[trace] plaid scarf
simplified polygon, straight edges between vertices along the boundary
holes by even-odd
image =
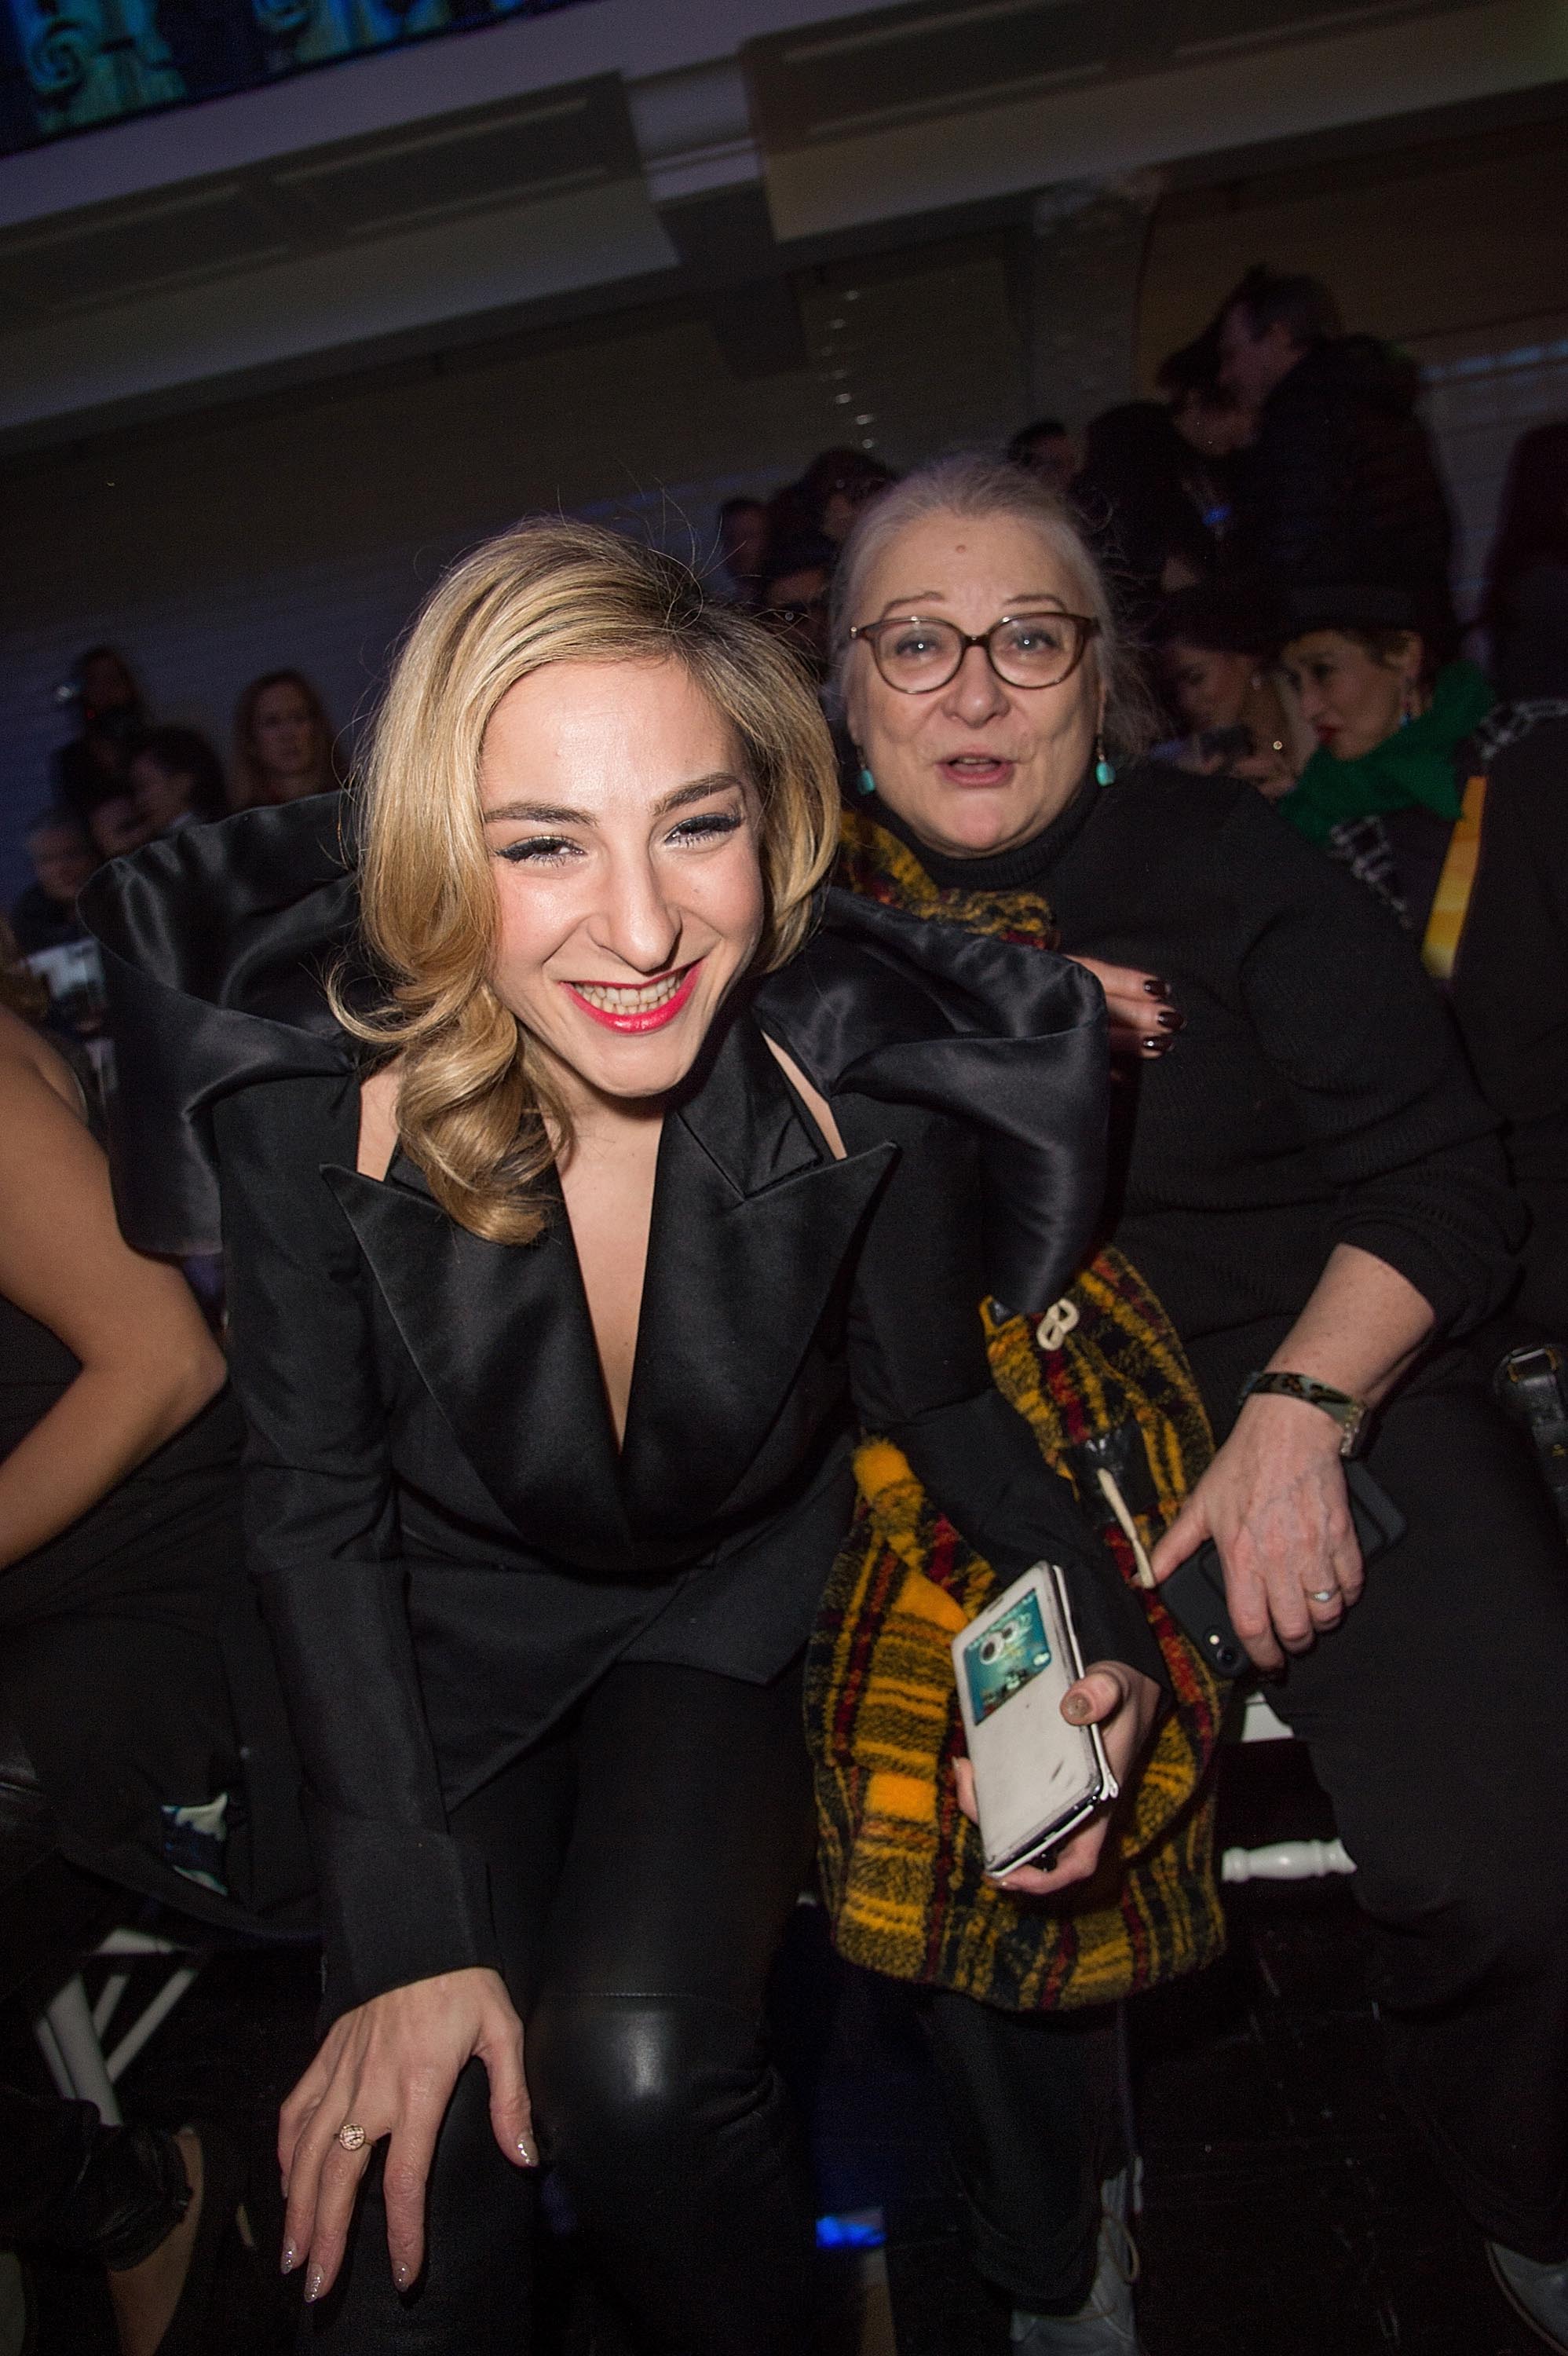
[[[855,1460],[861,1498],[855,1525],[834,1569],[807,1658],[807,1719],[817,1783],[820,1874],[836,1944],[848,1959],[898,1979],[954,1988],[1010,2010],[1070,2008],[1115,2000],[1211,1962],[1224,1943],[1213,1865],[1212,1762],[1222,1715],[1221,1693],[1153,1593],[1139,1589],[1170,1677],[1172,1702],[1122,1804],[1094,1879],[1050,1902],[1018,1898],[987,1880],[976,1832],[958,1809],[949,1764],[962,1735],[949,1655],[950,1638],[999,1590],[998,1577],[941,1515],[896,1447],[868,1436]],[[1031,1426],[1049,1462],[1068,1475],[1129,1583],[1136,1581],[1136,1552],[1113,1513],[1098,1475],[1111,1471],[1146,1548],[1152,1546],[1213,1453],[1206,1416],[1179,1342],[1159,1304],[1121,1253],[1104,1249],[1044,1317],[1007,1316],[994,1301],[982,1306],[996,1385]],[[847,811],[837,881],[889,905],[1029,945],[1054,946],[1051,909],[1040,894],[941,891],[910,851],[861,812]]]

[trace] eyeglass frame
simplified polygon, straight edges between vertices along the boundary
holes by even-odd
[[[938,692],[957,677],[971,648],[982,648],[994,676],[1005,685],[1024,691],[1039,691],[1065,683],[1081,666],[1092,640],[1103,631],[1100,618],[1047,607],[1036,615],[1003,615],[984,634],[966,634],[945,617],[913,614],[888,616],[872,624],[851,626],[847,633],[850,641],[868,644],[880,676],[895,691],[913,695]],[[1079,633],[1077,648],[1068,667],[1056,680],[1038,682],[1023,682],[1008,679],[997,663],[990,643],[996,633],[1008,626],[1041,618],[1067,619],[1076,624]],[[944,678],[923,688],[907,687],[890,678],[882,663],[877,640],[884,629],[923,621],[954,631],[961,642],[958,656],[952,670]]]

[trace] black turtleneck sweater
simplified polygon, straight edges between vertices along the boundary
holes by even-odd
[[[1181,1336],[1219,1429],[1229,1429],[1239,1384],[1275,1349],[1304,1306],[1335,1243],[1355,1244],[1395,1268],[1432,1303],[1440,1333],[1460,1333],[1493,1312],[1511,1282],[1519,1224],[1490,1115],[1469,1080],[1448,1017],[1408,940],[1366,891],[1290,829],[1251,787],[1145,765],[1102,789],[1087,782],[1063,814],[1024,847],[976,860],[931,852],[878,800],[867,806],[944,888],[1040,891],[1052,905],[1065,951],[1159,974],[1188,1023],[1167,1057],[1122,1074],[1107,1231],[1158,1294]]]

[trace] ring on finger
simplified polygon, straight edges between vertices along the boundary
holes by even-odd
[[[357,2151],[364,2147],[367,2140],[366,2130],[360,2124],[347,2121],[337,2131],[336,2140],[346,2151]]]
[[[1322,1590],[1309,1590],[1309,1600],[1321,1605],[1329,1603],[1339,1599],[1339,1590],[1336,1587]]]

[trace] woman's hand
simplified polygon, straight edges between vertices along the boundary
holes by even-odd
[[[1287,1653],[1304,1652],[1317,1635],[1335,1628],[1362,1590],[1363,1571],[1348,1500],[1337,1425],[1318,1408],[1301,1401],[1267,1394],[1248,1398],[1232,1431],[1154,1550],[1150,1563],[1157,1580],[1163,1580],[1211,1536],[1220,1549],[1231,1620],[1251,1659],[1262,1670],[1277,1670]]]
[[[1229,774],[1252,783],[1267,801],[1276,802],[1292,791],[1299,780],[1288,759],[1284,746],[1271,744],[1255,753],[1241,758],[1229,765]]]
[[[286,2206],[283,2272],[310,2260],[306,2300],[320,2298],[336,2277],[359,2185],[376,2141],[390,2136],[384,2174],[388,2246],[394,2280],[404,2289],[417,2277],[423,2262],[426,2182],[438,2133],[460,2071],[476,2054],[490,2076],[490,2118],[497,2144],[514,2165],[538,2165],[522,2054],[522,2027],[499,1975],[487,1968],[467,1968],[390,1990],[338,2018],[281,2111],[279,2148]],[[349,2123],[364,2130],[363,2145],[346,2151],[337,2135]]]
[[[1098,980],[1105,996],[1110,1026],[1110,1043],[1112,1055],[1154,1060],[1166,1054],[1184,1024],[1185,1018],[1170,1002],[1168,984],[1157,977],[1135,969],[1082,957],[1071,959]]]
[[[1159,1708],[1160,1692],[1153,1679],[1120,1662],[1102,1661],[1092,1665],[1061,1698],[1061,1716],[1075,1726],[1098,1723],[1113,1771],[1124,1786],[1152,1728]],[[1025,1866],[998,1879],[999,1886],[1022,1896],[1048,1896],[1092,1877],[1098,1866],[1110,1819],[1107,1807],[1063,1845],[1051,1871]],[[957,1758],[953,1764],[960,1806],[972,1822],[977,1823],[973,1767],[967,1758]]]

